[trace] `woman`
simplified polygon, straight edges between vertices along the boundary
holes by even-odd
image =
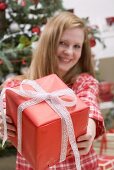
[[[94,73],[91,61],[91,52],[88,38],[88,34],[87,29],[83,21],[72,13],[68,12],[62,12],[50,19],[46,25],[44,30],[42,33],[38,42],[38,46],[35,50],[28,74],[25,76],[18,77],[18,81],[16,78],[8,82],[6,82],[4,86],[12,87],[16,84],[20,84],[20,81],[25,78],[32,79],[37,79],[44,76],[54,73],[58,75],[68,86],[74,90],[78,97],[84,101],[90,108],[88,125],[87,129],[87,133],[77,138],[77,143],[80,155],[81,161],[81,170],[98,170],[97,156],[95,152],[92,147],[92,144],[95,138],[96,138],[104,133],[104,126],[103,119],[100,112],[97,102],[98,96],[98,81],[94,77]],[[67,159],[63,162],[57,164],[52,167],[47,168],[53,170],[76,170],[74,158],[73,154],[70,149]],[[16,170],[33,170],[29,164],[22,156],[17,154]],[[12,123],[11,119],[8,117],[7,121],[8,127],[8,132],[9,136],[15,136],[15,128]]]

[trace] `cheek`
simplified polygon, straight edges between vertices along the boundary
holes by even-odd
[[[77,62],[81,57],[81,51],[77,53],[76,52],[75,59]]]
[[[56,54],[58,57],[61,53],[61,48],[58,48],[56,52]]]

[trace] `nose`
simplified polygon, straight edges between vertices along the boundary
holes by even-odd
[[[73,55],[74,51],[73,47],[70,46],[66,48],[65,53],[65,54],[69,55]]]

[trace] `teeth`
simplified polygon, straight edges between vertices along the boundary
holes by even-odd
[[[68,62],[71,60],[65,59],[62,60]]]
[[[70,60],[68,59],[61,59],[61,61],[66,62],[70,62]]]

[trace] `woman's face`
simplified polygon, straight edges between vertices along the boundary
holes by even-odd
[[[79,28],[71,28],[73,29],[68,29],[64,31],[61,37],[58,48],[57,49],[58,65],[60,75],[62,75],[62,76],[77,63],[78,63],[79,60],[81,56],[82,48],[84,40],[84,33],[83,29]]]

